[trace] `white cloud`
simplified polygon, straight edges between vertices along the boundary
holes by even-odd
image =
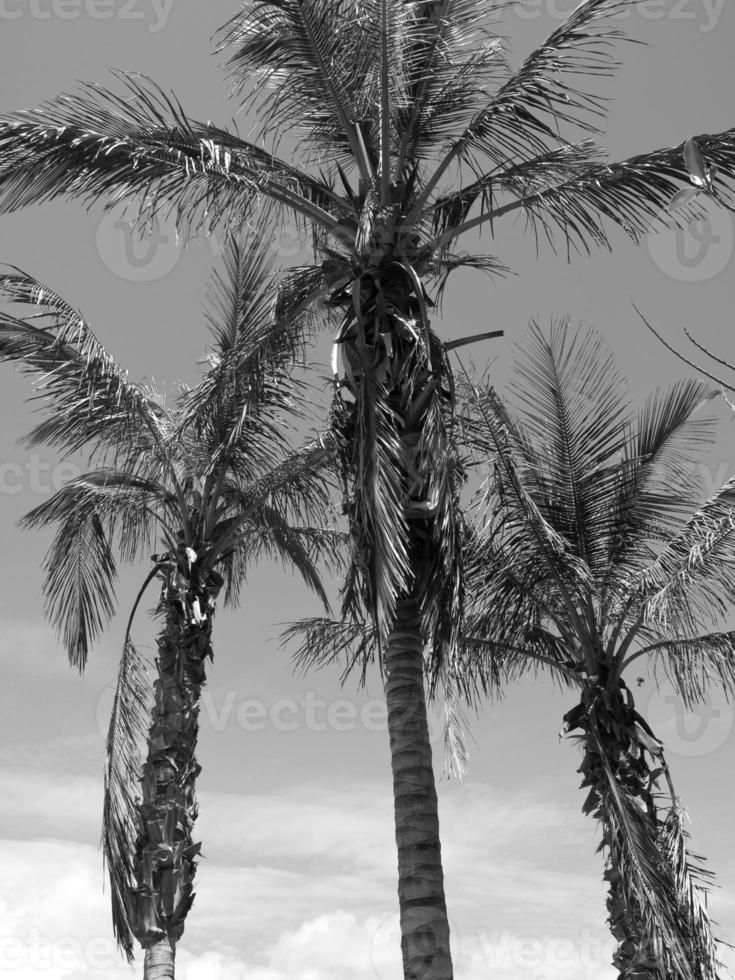
[[[195,830],[205,845],[197,877],[197,895],[177,957],[179,980],[393,980],[401,974],[395,891],[395,859],[389,785],[357,781],[335,788],[324,783],[288,785],[270,794],[201,793],[201,815]],[[607,955],[601,856],[594,854],[595,827],[571,806],[537,802],[529,793],[513,794],[478,783],[469,783],[445,793],[441,801],[446,886],[457,980],[483,980],[497,970],[505,980],[612,980]],[[98,842],[102,781],[78,774],[0,769],[0,821],[17,839],[0,842],[0,934],[9,976],[16,980],[130,980],[131,974],[114,949]],[[721,923],[732,916],[733,902],[716,895]]]

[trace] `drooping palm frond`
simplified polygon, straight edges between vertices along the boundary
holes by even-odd
[[[655,668],[660,664],[676,692],[680,695],[687,710],[693,710],[695,706],[704,702],[715,686],[723,691],[728,699],[735,698],[735,632],[716,632],[701,636],[686,638],[667,636],[656,638],[656,632],[648,631],[651,641],[631,655],[630,660],[640,657],[653,658]]]
[[[43,587],[46,614],[52,624],[59,632],[71,664],[83,671],[91,645],[115,612],[114,582],[117,574],[114,558],[102,524],[94,508],[81,507],[72,511],[60,524],[44,562],[45,573]]]
[[[627,910],[628,924],[611,921],[611,928],[622,926],[627,937],[631,922],[635,922],[639,947],[626,952],[626,967],[636,958],[638,966],[645,967],[661,980],[720,980],[711,929],[701,904],[701,886],[684,850],[675,806],[666,823],[646,811],[613,773],[597,725],[592,724],[591,734],[605,777],[605,788],[597,784],[595,813],[604,825],[604,845],[608,853],[609,865],[606,876],[613,889],[621,893]],[[621,911],[613,907],[612,913]]]
[[[329,601],[317,568],[322,546],[332,547],[333,543],[328,528],[323,537],[316,528],[306,530],[292,527],[280,511],[263,503],[253,514],[248,527],[243,527],[234,544],[244,544],[253,562],[264,556],[280,559],[284,566],[292,567],[299,573],[307,586],[314,591],[328,612]],[[219,545],[215,537],[214,546]]]
[[[73,479],[48,499],[24,516],[21,523],[26,528],[37,528],[73,520],[83,513],[95,514],[103,527],[108,541],[116,541],[123,561],[132,561],[151,549],[154,532],[162,533],[172,540],[178,525],[175,515],[177,504],[176,496],[156,481],[129,473],[103,467],[83,474]]]
[[[33,311],[20,318],[0,309],[0,360],[16,364],[22,371],[39,377],[36,397],[47,416],[26,438],[32,446],[44,441],[71,452],[81,448],[116,452],[138,441],[141,449],[147,439],[156,445],[163,438],[167,424],[165,413],[139,386],[132,383],[97,339],[82,316],[52,290],[29,274],[10,266],[0,274],[0,300],[9,304],[19,304]]]
[[[445,673],[458,645],[463,623],[465,596],[464,565],[463,559],[466,530],[460,507],[460,492],[466,474],[458,449],[452,400],[445,391],[429,386],[425,406],[420,410],[425,413],[417,444],[414,465],[416,472],[423,475],[425,479],[423,508],[426,519],[420,530],[426,542],[415,560],[418,568],[416,593],[421,609],[426,648],[429,698],[433,696],[439,675]],[[401,413],[408,428],[411,420],[406,410]],[[445,377],[451,377],[447,364]]]
[[[673,868],[678,910],[691,943],[693,958],[702,976],[719,977],[718,968],[722,966],[717,957],[717,941],[713,936],[710,919],[707,910],[707,896],[714,877],[712,873],[701,866],[702,858],[690,852],[687,845],[689,835],[685,827],[686,812],[681,800],[677,798],[673,802],[660,830],[660,845],[669,865]]]
[[[238,605],[240,588],[249,567],[261,557],[276,558],[286,563],[293,561],[307,583],[328,606],[326,594],[316,567],[324,563],[329,569],[342,567],[346,545],[344,536],[332,528],[334,515],[329,494],[330,468],[334,466],[334,445],[328,439],[309,444],[290,454],[250,483],[231,476],[217,482],[217,501],[208,524],[208,567],[218,567],[224,576],[226,585],[225,602],[228,606]]]
[[[336,620],[320,617],[311,617],[289,624],[281,635],[281,645],[297,644],[292,656],[295,665],[304,672],[343,660],[345,664],[341,679],[343,683],[356,665],[360,670],[360,684],[365,685],[368,665],[376,660],[382,671],[382,660],[378,655],[378,642],[374,627],[368,623],[347,617]]]
[[[135,885],[134,861],[139,830],[138,791],[142,761],[139,747],[147,731],[151,687],[145,658],[127,636],[119,666],[117,681],[107,738],[105,769],[102,842],[104,858],[110,878],[113,928],[115,936],[128,961],[132,961],[134,942],[127,911],[127,895]]]
[[[9,211],[64,195],[87,202],[101,199],[108,208],[120,201],[137,205],[136,216],[143,222],[156,213],[174,211],[182,231],[229,227],[243,220],[262,192],[295,213],[329,229],[338,223],[330,212],[344,213],[326,184],[312,178],[255,145],[214,126],[189,120],[173,97],[140,75],[117,73],[128,93],[121,96],[99,85],[86,85],[79,94],[60,96],[37,109],[20,112],[0,121],[0,210]]]

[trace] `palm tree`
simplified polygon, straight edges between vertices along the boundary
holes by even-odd
[[[663,746],[637,709],[625,676],[643,660],[663,669],[687,707],[702,701],[712,682],[735,694],[735,632],[712,631],[735,600],[735,476],[704,503],[688,462],[714,435],[714,419],[701,411],[716,393],[701,382],[686,379],[651,395],[635,413],[630,409],[625,386],[600,336],[592,331],[569,336],[563,320],[547,336],[535,325],[508,390],[516,408],[508,410],[490,384],[475,385],[470,393],[467,436],[475,454],[487,467],[480,520],[468,565],[468,610],[465,655],[485,693],[531,669],[547,671],[580,694],[578,703],[564,715],[563,731],[576,733],[583,749],[582,786],[589,791],[582,808],[601,822],[609,925],[618,944],[613,959],[621,979],[712,980],[718,976],[716,950],[706,909],[708,873],[698,868],[687,849],[683,807],[675,792]]]
[[[91,645],[114,612],[115,547],[124,561],[140,560],[160,538],[164,550],[154,555],[127,622],[107,745],[103,845],[110,879],[114,934],[130,960],[135,938],[145,950],[145,978],[173,978],[175,953],[193,897],[192,884],[200,844],[194,842],[197,721],[206,660],[213,657],[212,632],[216,596],[224,589],[224,605],[235,605],[246,568],[261,556],[276,556],[299,571],[308,585],[327,603],[315,563],[318,556],[336,557],[339,541],[327,528],[330,495],[322,472],[334,453],[328,441],[290,449],[286,424],[296,384],[288,369],[304,323],[278,319],[274,287],[261,251],[231,240],[224,253],[224,275],[215,275],[209,318],[215,337],[208,372],[193,389],[183,389],[172,408],[158,391],[129,380],[78,313],[49,288],[17,269],[0,275],[0,297],[9,304],[32,308],[24,318],[0,312],[0,357],[41,378],[38,388],[46,418],[29,434],[29,444],[50,443],[63,452],[87,451],[91,467],[25,516],[25,526],[58,528],[45,563],[46,613],[61,633],[71,663],[83,670]],[[130,638],[133,619],[144,592],[153,581],[159,585],[156,677],[151,691],[144,659]],[[142,765],[137,747],[144,738],[148,753]]]
[[[450,272],[463,264],[496,273],[504,268],[494,257],[462,253],[453,243],[475,227],[494,235],[511,216],[523,215],[538,239],[579,251],[610,244],[606,230],[617,225],[636,241],[673,206],[682,218],[696,213],[702,196],[716,196],[715,168],[727,185],[735,174],[735,130],[692,138],[681,144],[611,163],[592,139],[605,105],[583,82],[616,69],[610,45],[623,35],[609,20],[636,0],[585,0],[515,72],[508,67],[503,46],[474,0],[431,0],[414,5],[385,0],[249,0],[219,34],[238,99],[259,114],[254,140],[190,119],[173,96],[141,78],[124,77],[124,96],[95,85],[0,121],[0,210],[10,210],[64,195],[89,203],[127,201],[143,222],[162,211],[175,213],[183,234],[240,224],[263,196],[314,234],[316,264],[292,273],[290,299],[300,309],[322,302],[342,315],[336,338],[336,369],[343,398],[334,401],[354,559],[345,587],[344,610],[358,621],[373,619],[385,672],[396,813],[404,978],[447,980],[452,976],[433,769],[424,705],[423,656],[429,666],[431,686],[451,659],[461,627],[463,586],[461,555],[463,534],[457,504],[460,469],[451,445],[453,386],[447,350],[430,326],[428,314]],[[282,133],[293,137],[286,159],[276,153]],[[695,186],[699,194],[683,204],[682,187]]]

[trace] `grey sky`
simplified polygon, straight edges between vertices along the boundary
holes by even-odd
[[[180,956],[181,980],[391,980],[400,974],[395,922],[395,869],[387,743],[376,676],[365,692],[338,688],[336,670],[298,678],[273,641],[279,621],[319,612],[300,584],[273,566],[253,572],[239,613],[218,616],[214,657],[202,715],[199,833],[206,853]],[[118,980],[131,974],[114,955],[98,847],[103,734],[123,625],[116,619],[82,679],[69,670],[53,635],[39,617],[43,536],[19,533],[13,523],[64,477],[51,454],[24,452],[15,441],[29,427],[28,383],[5,368],[1,371],[0,496],[4,558],[0,596],[1,654],[5,680],[0,698],[0,974],[19,980]],[[449,908],[460,980],[496,975],[508,980],[607,980],[614,975],[605,958],[604,896],[594,824],[581,816],[577,749],[556,737],[570,698],[529,680],[473,721],[471,772],[462,784],[442,782],[439,789]],[[733,356],[733,221],[713,211],[711,228],[693,229],[678,242],[670,233],[638,248],[616,235],[616,251],[573,260],[535,249],[519,222],[496,228],[497,239],[480,244],[519,274],[499,283],[461,272],[447,290],[439,331],[447,338],[502,326],[507,338],[472,352],[478,365],[493,356],[498,383],[529,318],[567,312],[602,329],[638,394],[688,372],[637,324],[631,299],[678,345],[685,325],[722,354]],[[125,258],[120,228],[75,204],[58,203],[0,219],[0,259],[27,269],[81,308],[98,335],[135,378],[189,379],[206,339],[199,316],[213,256],[210,243],[161,246],[142,267]],[[1,111],[31,106],[84,80],[109,82],[108,67],[139,70],[174,90],[190,115],[224,125],[238,110],[226,95],[208,39],[236,6],[180,0],[0,0]],[[733,125],[731,56],[735,39],[735,10],[720,0],[650,0],[631,12],[625,27],[646,45],[620,44],[623,66],[616,79],[601,80],[599,91],[613,100],[603,142],[616,158],[677,143],[693,133],[721,131]],[[731,845],[735,748],[732,707],[716,702],[709,717],[685,718],[647,681],[638,695],[658,733],[667,743],[676,786],[690,808],[694,849],[706,855],[722,886],[710,906],[725,938],[735,939],[735,866]],[[574,6],[562,0],[528,0],[507,13],[498,30],[511,40],[515,64]],[[735,470],[735,428],[723,410],[723,436],[701,476],[712,488]],[[142,571],[124,568],[118,594],[127,609]],[[142,615],[135,634],[144,646],[154,639]],[[295,261],[288,228],[279,245]]]

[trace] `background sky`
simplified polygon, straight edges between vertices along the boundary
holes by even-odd
[[[276,567],[262,566],[252,573],[240,612],[219,614],[215,640],[216,656],[202,705],[198,835],[204,842],[196,898],[177,959],[180,980],[397,980],[400,973],[389,757],[378,677],[359,693],[351,680],[340,690],[336,669],[298,677],[276,642],[278,624],[319,610],[298,582]],[[0,787],[0,975],[18,980],[118,980],[132,974],[114,951],[99,848],[103,744],[124,623],[118,616],[96,650],[82,679],[72,670],[41,615],[40,566],[48,540],[39,534],[21,534],[14,522],[75,472],[44,451],[29,454],[15,443],[29,426],[28,383],[6,367],[1,371],[0,494],[3,563],[0,572]],[[577,748],[556,737],[571,697],[530,678],[471,720],[471,769],[463,782],[441,780],[439,793],[446,886],[458,980],[495,976],[508,980],[612,980],[596,826],[581,815]],[[490,356],[499,388],[528,319],[567,312],[602,329],[638,396],[687,372],[637,321],[631,300],[676,344],[685,348],[684,325],[724,356],[733,357],[733,232],[731,216],[712,210],[710,221],[679,236],[666,232],[637,247],[617,234],[614,251],[568,262],[525,241],[521,222],[496,227],[496,242],[482,244],[519,274],[500,283],[459,272],[447,292],[439,331],[447,338],[503,327],[505,339],[472,351],[479,365]],[[0,259],[27,269],[82,309],[98,335],[135,378],[192,380],[206,338],[199,313],[214,257],[212,243],[134,242],[126,255],[124,229],[73,204],[58,203],[0,218]],[[237,9],[233,2],[207,5],[188,0],[0,0],[0,111],[33,106],[82,80],[109,82],[109,67],[142,71],[175,91],[190,116],[224,125],[238,112],[227,96],[208,38]],[[693,133],[716,132],[733,126],[731,54],[735,40],[735,10],[723,0],[651,0],[630,11],[625,29],[646,45],[621,45],[622,70],[597,90],[612,101],[603,141],[615,158],[676,144]],[[723,937],[735,942],[735,861],[731,847],[735,742],[733,708],[716,698],[697,715],[686,715],[669,690],[646,679],[638,703],[666,746],[678,791],[689,805],[694,849],[707,856],[720,884],[709,905]],[[566,0],[526,0],[498,21],[518,63],[573,7]],[[735,470],[735,429],[722,405],[722,438],[700,469],[703,489],[710,492]],[[145,569],[123,569],[117,593],[126,611]],[[275,247],[288,262],[309,260],[285,227]],[[152,646],[153,631],[141,615],[134,636]],[[431,720],[441,770],[438,712]]]

